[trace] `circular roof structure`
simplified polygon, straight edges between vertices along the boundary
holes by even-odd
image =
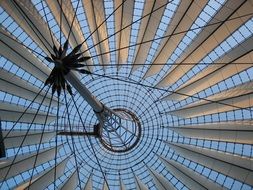
[[[253,189],[253,45],[253,0],[247,0],[80,0],[13,0],[0,2],[0,67],[0,121],[0,189],[67,189],[124,190],[219,189]]]

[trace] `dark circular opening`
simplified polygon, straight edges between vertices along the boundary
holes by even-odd
[[[116,114],[107,119],[100,131],[101,135],[100,136],[100,141],[105,148],[113,152],[125,152],[130,150],[135,147],[138,143],[140,139],[141,135],[141,125],[139,120],[134,113],[126,109],[118,108],[117,109],[113,109],[113,110]]]

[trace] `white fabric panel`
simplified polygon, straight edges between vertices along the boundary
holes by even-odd
[[[135,182],[136,186],[136,190],[148,190],[148,189],[144,183],[134,174]]]
[[[1,119],[5,121],[12,121],[14,122],[18,120],[18,119],[22,114],[25,110],[25,107],[15,105],[0,101],[0,111]],[[36,110],[29,110],[29,108],[19,121],[20,122],[25,122],[29,123],[32,122],[36,112]],[[44,124],[46,117],[46,113],[44,112],[38,112],[38,113],[33,123]],[[56,119],[56,117],[52,115],[49,115],[47,119],[47,124],[51,122]]]
[[[78,179],[77,170],[75,170],[73,174],[69,177],[60,189],[63,190],[72,190],[76,189],[78,183]]]
[[[160,159],[165,165],[168,168],[169,172],[171,167],[173,170],[177,169],[180,177],[178,178],[182,179],[182,182],[184,182],[184,179],[182,178],[190,178],[195,182],[193,183],[197,183],[202,186],[201,189],[209,189],[217,190],[220,189],[227,189],[220,186],[216,183],[201,175],[194,171],[175,161],[170,159],[171,160],[161,157],[160,158]],[[191,186],[191,184],[188,183],[191,182],[189,179],[185,181],[188,182],[186,185],[187,186]],[[198,186],[197,184],[196,188]]]
[[[91,173],[88,179],[88,180],[85,185],[84,190],[92,190],[92,175]]]
[[[126,190],[126,188],[121,178],[120,180],[120,190]]]
[[[199,183],[200,182],[194,180],[191,176],[191,175],[189,176],[185,174],[176,167],[168,162],[166,159],[166,161],[162,159],[161,159],[169,172],[176,178],[184,184],[190,189],[192,190],[196,189],[201,190],[206,190],[206,188]]]
[[[85,10],[87,20],[89,25],[90,30],[91,34],[93,32],[95,33],[92,36],[93,40],[93,44],[96,45],[95,48],[97,52],[97,54],[101,54],[102,53],[107,52],[110,50],[109,46],[109,42],[106,38],[108,37],[106,23],[101,23],[106,19],[105,14],[105,8],[102,0],[83,0],[83,6]],[[110,54],[106,54],[98,57],[101,65],[103,65],[107,64],[110,60]],[[98,26],[100,26],[97,30],[96,30]],[[100,41],[105,40],[102,42]],[[99,25],[102,24],[101,26]]]
[[[162,45],[161,45],[156,54],[152,62],[152,64],[145,75],[144,78],[151,76],[157,73],[162,69],[163,65],[156,65],[159,64],[165,64],[179,44],[185,35],[185,33],[174,35],[172,34],[176,33],[189,30],[192,25],[196,19],[202,11],[208,1],[207,0],[197,1],[191,1],[187,0],[185,1],[181,1],[178,12],[174,17],[171,25],[174,25],[174,29],[172,32],[171,28],[165,35],[172,35],[171,37],[163,39]],[[178,20],[178,15],[182,19]],[[177,21],[177,23],[174,22]],[[180,11],[185,11],[183,12]]]
[[[44,171],[36,176],[34,176],[31,184],[29,188],[31,190],[45,189],[47,186],[53,182],[54,182],[54,179],[55,167],[53,167],[46,171],[46,172]],[[65,159],[56,165],[56,179],[63,175],[65,168],[66,165],[68,160],[69,160],[69,157],[66,157]],[[28,189],[29,181],[17,187],[16,190],[26,190]]]
[[[168,142],[167,144],[180,155],[195,162],[210,168],[223,174],[248,184],[252,186],[253,184],[253,165],[252,161],[253,161],[251,158],[243,157],[236,155],[232,154],[209,149],[197,147],[192,145],[181,144],[171,143],[173,142]]]
[[[218,22],[221,21],[226,20],[229,16],[235,12],[238,8],[244,4],[247,0],[228,0],[230,1],[226,1],[222,7],[220,9],[208,23],[210,26],[203,28],[203,29],[194,40],[185,50],[180,57],[178,61],[179,61],[184,59],[204,42],[208,37],[210,35],[216,30],[224,23]],[[251,17],[247,17],[245,21]]]
[[[37,78],[42,81],[45,81],[47,77],[50,73],[50,69],[40,61],[30,52],[22,45],[18,42],[8,33],[4,30],[5,29],[0,28],[0,39],[1,37],[0,46],[1,46],[0,50],[0,54],[23,69]]]
[[[104,181],[102,190],[109,190],[109,188],[106,182],[107,181]]]
[[[175,115],[175,116],[187,118],[200,116],[218,113],[230,111],[235,110],[240,108],[232,107],[235,106],[245,108],[251,107],[253,104],[253,93],[249,93],[251,94],[247,94],[240,96],[239,96],[232,98],[219,101],[221,103],[210,103],[210,102],[205,104],[197,105],[190,107],[184,108],[169,112],[169,114]],[[225,104],[227,105],[222,105]],[[232,105],[234,106],[229,106]]]
[[[225,65],[223,64],[219,65],[217,64],[208,66],[208,67],[194,76],[179,88],[176,92],[185,94],[192,95],[201,91],[225,79],[236,74],[253,66],[249,64],[240,64],[243,63],[248,63],[253,62],[253,49],[252,45],[253,41],[253,37],[250,37],[238,46],[234,48],[222,57],[215,61],[215,63],[229,63]],[[167,100],[181,100],[187,98],[186,96],[177,93],[173,93],[162,99]],[[230,63],[241,63],[239,64],[228,64]]]
[[[25,130],[17,131],[19,130],[12,130],[5,140],[4,139],[4,144],[6,149],[11,148],[19,147],[21,144],[24,138],[27,131]],[[41,134],[42,136],[42,131],[38,131],[30,130],[24,141],[22,146],[32,145],[37,144],[40,142]],[[43,135],[42,142],[42,143],[49,142],[56,134],[56,132],[54,131],[45,131]],[[5,137],[7,135],[8,131],[3,131],[3,137]]]
[[[75,13],[76,8],[75,6],[74,10],[72,5],[71,0],[54,1],[50,0],[46,0],[47,3],[53,15],[59,26],[60,28],[60,19],[62,15],[62,31],[66,38],[68,37],[70,29]],[[81,28],[77,19],[78,18],[75,18],[73,23],[71,32],[69,38],[69,43],[71,46],[73,48],[85,41]],[[81,51],[82,52],[83,52],[88,49],[86,42],[82,44]],[[93,64],[92,60],[91,59],[85,63],[89,65]],[[82,55],[85,56],[90,56],[90,52],[86,52]],[[88,66],[88,70],[92,71],[93,66]],[[78,6],[81,7],[81,1]],[[61,6],[62,3],[62,8]],[[61,42],[64,43],[66,42]]]
[[[142,17],[150,13],[154,10],[159,9],[156,11],[142,19],[141,22],[139,29],[137,43],[140,43],[144,41],[150,40],[154,38],[157,30],[161,21],[163,14],[166,8],[166,4],[168,4],[168,0],[156,0],[152,1],[146,1],[144,7],[144,9],[142,13]],[[141,66],[135,64],[141,64],[145,63],[148,53],[152,43],[150,42],[151,43],[147,43],[136,46],[135,53],[136,51],[135,59],[133,63],[132,71],[134,71]],[[164,6],[162,8],[158,9],[158,8],[162,6]]]
[[[149,173],[150,173],[152,177],[157,189],[162,190],[175,190],[176,188],[163,176],[154,170],[150,168],[147,169],[149,169]]]
[[[6,159],[0,160],[0,181],[4,179],[4,178],[8,171],[8,174],[6,179],[13,177],[32,168],[36,157],[37,151],[35,151],[35,152],[23,154],[24,155],[18,155],[12,166],[10,165],[12,164],[14,157],[10,157]],[[50,148],[42,150],[39,152],[36,163],[36,167],[44,163],[53,159],[55,154],[55,147],[51,148]],[[61,147],[63,146],[58,146],[58,151]],[[10,166],[11,166],[11,168],[9,171]]]
[[[22,183],[18,185],[13,189],[17,190],[24,190],[29,184],[30,179],[28,179],[26,180]],[[37,179],[42,176],[51,169],[49,168],[47,168],[47,169],[34,176],[32,181],[31,182],[35,181]]]
[[[127,1],[122,5],[120,4],[122,4],[124,0],[117,0],[119,1],[114,1],[114,9],[115,9],[121,5],[121,7],[116,11],[114,16],[115,24],[115,30],[116,32],[122,29],[123,27],[125,29],[115,35],[116,43],[116,49],[118,49],[129,46],[130,44],[130,38],[131,30],[131,26],[130,26],[126,28],[125,28],[126,26],[130,25],[132,23],[133,17],[134,1]],[[125,64],[127,62],[128,54],[128,48],[126,48],[116,52],[117,56],[118,56],[116,62],[118,65],[119,67],[121,63]]]
[[[233,87],[227,90],[223,91],[219,93],[217,93],[208,97],[209,100],[217,101],[226,99],[235,97],[240,96],[251,93],[253,92],[253,81],[249,81],[249,82],[244,83]],[[200,100],[191,104],[190,105],[190,106],[201,105],[206,103],[206,101],[204,100]]]
[[[9,1],[0,1],[0,4],[17,23],[22,28],[23,28],[28,35],[29,36],[49,55],[54,52],[52,50],[53,45],[48,28],[46,23],[40,15],[35,7],[30,0]],[[29,18],[24,19],[23,14],[24,12]],[[16,6],[14,2],[18,4],[21,9],[21,10]]]
[[[18,77],[11,73],[6,71],[3,69],[1,69],[0,72],[0,81],[1,91],[7,92],[7,93],[15,95],[23,98],[32,101],[39,92],[41,90],[36,87],[31,85],[31,84],[24,80]],[[41,103],[45,94],[44,92],[41,92],[39,96],[33,101],[40,103]],[[47,107],[50,103],[51,95],[48,94],[45,99],[43,103],[43,105],[47,105]],[[54,98],[53,97],[51,105],[53,106],[57,106],[57,100]]]
[[[237,29],[242,25],[249,19],[251,18],[251,15],[247,16],[249,17],[245,17],[228,21],[223,24],[211,35],[200,45],[184,59],[182,59],[180,55],[180,58],[175,62],[178,63],[191,63],[193,64],[183,65],[184,66],[179,65],[173,66],[163,79],[157,84],[157,87],[164,87],[172,84],[179,80],[180,78],[192,68],[202,59],[223,41]],[[229,19],[251,13],[253,8],[253,5],[252,0],[249,0],[238,9],[233,15],[229,17]]]
[[[18,119],[22,114],[25,110],[27,108],[20,106],[16,105],[1,101],[0,102],[0,111],[1,119],[4,121],[12,121],[14,122],[18,120]],[[34,110],[28,109],[21,119],[20,118],[19,122],[28,122],[26,123],[32,122],[36,112],[36,110]],[[44,124],[46,118],[46,114],[45,112],[41,112],[39,111],[33,123]],[[47,120],[47,124],[55,120],[56,118],[57,117],[49,114]]]
[[[178,127],[170,127],[169,129],[174,131],[178,133],[183,136],[194,138],[204,139],[209,140],[223,141],[236,143],[240,143],[253,144],[253,138],[252,140],[253,132],[253,122],[251,121],[238,121],[232,122],[209,123],[194,125],[189,125]]]
[[[229,111],[237,109],[235,106],[244,108],[251,107],[253,104],[253,82],[247,82],[247,83],[235,87],[217,94],[211,96],[207,98],[208,100],[215,101],[219,101],[219,103],[211,102],[209,102],[205,100],[200,100],[196,102],[192,103],[185,107],[174,111],[170,112],[172,115],[176,115],[182,117],[194,117],[202,115],[206,115],[216,113]],[[228,104],[224,105],[220,103]],[[233,105],[233,106],[229,106],[229,105]]]

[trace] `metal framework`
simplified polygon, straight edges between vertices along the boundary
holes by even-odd
[[[0,134],[0,189],[104,189],[137,189],[141,190],[200,189],[253,189],[253,82],[253,0],[93,0],[1,0],[0,5],[0,117],[1,121]],[[71,71],[64,74],[65,83],[58,94],[54,92],[52,83],[44,84],[58,63],[60,67],[63,60],[55,55],[62,53],[65,41],[68,42],[65,54],[67,56],[79,46],[78,51],[67,61],[71,66]],[[57,76],[52,82],[59,84]]]

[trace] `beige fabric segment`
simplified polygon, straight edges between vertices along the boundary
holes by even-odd
[[[44,171],[40,174],[37,174],[39,175],[33,177],[32,183],[29,188],[31,190],[45,189],[47,186],[53,182],[54,182],[55,167],[53,167],[46,171]],[[56,179],[63,175],[65,168],[66,165],[69,159],[69,157],[66,157],[65,159],[56,165]],[[29,181],[16,188],[16,190],[26,190],[28,189]]]
[[[8,33],[2,28],[0,28],[0,39],[1,37],[0,46],[1,46],[0,50],[0,54],[9,60],[13,63],[14,63],[18,66],[32,75],[42,81],[45,81],[50,72],[50,69],[46,67],[43,63],[22,45]]]
[[[107,181],[104,181],[102,190],[109,190],[109,188],[106,182]]]
[[[40,47],[49,55],[54,52],[52,49],[53,45],[48,28],[46,23],[40,15],[35,7],[30,0],[8,1],[2,0],[4,1],[0,1],[0,4],[6,11],[16,22]],[[24,19],[23,13],[24,13],[29,17]],[[18,4],[21,9],[21,10],[18,8],[14,2]]]
[[[244,95],[249,94],[253,92],[253,81],[249,81],[245,83],[243,83],[241,84],[224,91],[215,94],[208,97],[209,100],[218,101],[235,97]],[[206,103],[206,101],[204,100],[200,100],[196,102],[191,104],[190,105],[189,107],[197,105],[202,105]]]
[[[78,178],[77,171],[76,169],[73,173],[66,181],[60,189],[61,190],[72,190],[76,189],[78,182]]]
[[[192,145],[180,144],[175,143],[171,142],[168,142],[167,144],[180,155],[188,159],[205,166],[230,177],[243,182],[252,186],[253,184],[253,165],[252,161],[253,161],[251,158],[243,157],[236,155],[231,154],[209,149],[197,147]]]
[[[84,190],[92,190],[92,175],[91,173],[88,179],[88,180],[85,185]]]
[[[158,28],[167,5],[169,1],[167,0],[156,0],[152,1],[148,0],[149,1],[145,1],[144,10],[143,8],[142,16],[149,15],[140,20],[141,21],[138,34],[137,43],[141,43],[141,42],[150,40],[154,38],[157,30]],[[139,68],[142,65],[135,65],[137,64],[141,64],[145,63],[149,50],[151,46],[152,42],[148,43],[146,43],[136,46],[135,52],[136,52],[134,61],[133,62],[132,72]],[[153,11],[155,11],[151,14],[149,14]]]
[[[208,37],[210,35],[216,30],[224,23],[220,22],[223,21],[227,18],[232,14],[246,2],[248,0],[230,0],[225,2],[214,16],[208,23],[209,26],[203,28],[203,29],[193,41],[184,51],[180,57],[178,61],[179,62],[180,62],[186,58],[189,55],[197,48],[201,45],[201,43],[205,41]],[[245,21],[251,17],[247,17]]]
[[[171,160],[161,157],[160,158],[160,159],[165,165],[170,172],[171,170],[169,169],[175,170],[178,175],[175,175],[187,186],[192,188],[189,189],[194,189],[200,186],[200,189],[212,189],[214,190],[225,189],[227,188],[223,188],[216,183],[201,175],[196,172],[195,172],[189,168],[188,168],[183,165],[182,164],[170,159]]]
[[[101,23],[106,19],[105,14],[105,8],[102,0],[83,0],[83,6],[85,10],[87,20],[89,25],[90,31],[91,33],[94,32],[93,36],[92,34],[93,42],[98,55],[102,53],[107,52],[110,50],[109,46],[109,42],[106,38],[108,37],[106,23]],[[98,57],[101,65],[106,65],[110,60],[110,54],[106,54]],[[97,30],[96,30],[98,26],[100,26]]]
[[[144,183],[134,174],[135,182],[136,186],[136,190],[148,190],[148,189]]]
[[[179,44],[185,35],[185,33],[175,35],[172,34],[177,33],[189,30],[192,25],[201,12],[208,2],[207,0],[197,1],[193,1],[187,0],[185,1],[181,1],[178,10],[173,18],[171,25],[171,27],[169,27],[169,31],[164,35],[173,35],[171,37],[163,39],[161,44],[152,62],[151,66],[145,75],[144,78],[151,76],[159,72],[163,66],[164,65],[156,65],[159,64],[165,64]],[[175,30],[170,30],[173,28]]]
[[[161,160],[164,164],[169,172],[176,178],[186,186],[190,189],[206,190],[206,188],[199,183],[195,181],[192,177],[193,174],[189,176],[186,175],[175,166],[169,163],[169,160],[161,159]]]
[[[6,71],[3,69],[1,69],[0,72],[0,81],[1,91],[7,92],[7,93],[15,95],[22,98],[27,99],[31,101],[34,99],[39,92],[40,91],[36,86],[32,85],[26,81],[16,76],[11,73]],[[45,92],[41,92],[38,97],[33,101],[40,103],[41,103],[44,96],[45,96]],[[43,105],[44,105],[48,106],[50,103],[51,95],[48,94],[45,99],[43,103]],[[53,97],[51,105],[56,106],[57,106],[57,100],[54,98]]]
[[[178,110],[169,112],[169,114],[175,115],[181,117],[187,118],[200,116],[212,114],[217,113],[225,112],[235,110],[240,108],[236,108],[238,107],[245,108],[251,107],[253,104],[253,94],[251,93],[249,94],[248,94],[232,98],[219,101],[221,103],[209,103],[200,105],[196,105],[192,107],[190,107],[179,109]],[[234,106],[235,106],[237,107],[233,107]]]
[[[120,179],[120,190],[126,190],[126,188],[121,178]]]
[[[16,122],[25,110],[27,108],[20,106],[16,105],[1,101],[0,102],[0,111],[1,119],[4,121],[9,121]],[[24,122],[29,123],[33,121],[33,122],[33,123],[44,124],[46,118],[46,114],[45,112],[41,112],[39,111],[34,121],[33,120],[34,116],[35,116],[36,110],[34,110],[28,109],[21,119],[20,118],[19,122]],[[55,120],[56,118],[56,116],[52,115],[49,114],[47,120],[47,124]]]
[[[30,179],[25,180],[23,183],[22,183],[18,185],[14,188],[12,189],[19,190],[23,190],[27,187],[28,187]],[[32,179],[31,182],[35,181],[37,179],[47,173],[50,169],[51,168],[47,168],[47,169],[41,172],[33,177],[33,181]]]
[[[131,25],[133,19],[134,1],[127,1],[122,5],[120,4],[122,4],[124,0],[116,0],[118,1],[114,1],[114,9],[115,9],[121,5],[121,7],[116,11],[114,16],[115,24],[115,33],[125,27],[125,29],[115,35],[116,43],[116,49],[118,49],[129,46],[130,44],[131,26],[130,26],[126,28],[126,26]],[[116,62],[118,65],[119,67],[121,63],[125,64],[127,62],[128,54],[128,48],[126,48],[116,52],[117,56],[117,58]]]
[[[211,96],[207,98],[208,100],[213,101],[218,101],[218,103],[214,102],[210,102],[205,100],[200,100],[196,102],[190,104],[180,109],[178,109],[174,111],[169,112],[170,114],[179,116],[180,117],[194,117],[204,115],[229,111],[239,109],[238,107],[243,108],[247,108],[252,106],[253,104],[253,82],[248,82],[244,84],[243,84],[217,94]]]
[[[156,86],[159,87],[164,87],[172,84],[176,82],[200,61],[210,52],[235,31],[248,20],[252,17],[251,16],[250,14],[249,16],[238,19],[230,20],[221,25],[215,32],[211,35],[192,52],[187,55],[185,59],[180,58],[175,62],[179,64],[182,63],[191,63],[193,64],[183,65],[184,66],[178,65],[172,66],[170,70],[166,75]],[[233,15],[228,18],[232,19],[236,17],[252,13],[253,5],[253,0],[249,0],[244,3]],[[206,31],[208,28],[207,26]],[[199,36],[202,34],[198,35]]]
[[[175,190],[176,188],[170,183],[168,179],[167,179],[163,176],[154,170],[150,168],[148,168],[149,170],[149,172],[152,177],[157,189],[162,190]]]
[[[39,130],[33,131],[35,130],[30,130],[27,135],[26,134],[27,130],[22,130],[20,131],[16,130],[12,130],[11,132],[4,141],[5,148],[11,148],[20,147],[21,144],[25,136],[27,137],[25,139],[22,146],[32,145],[37,144],[39,144],[42,133],[42,131],[37,131]],[[54,131],[46,131],[43,133],[43,137],[41,143],[49,142],[56,134],[56,132]],[[3,131],[3,137],[5,137],[7,135],[8,131]]]
[[[247,121],[233,121],[229,122],[211,123],[202,124],[194,125],[189,125],[177,127],[171,127],[168,129],[175,131],[175,132],[180,134],[180,135],[193,138],[209,140],[222,141],[237,143],[253,144],[253,138],[252,140],[253,132],[253,122],[251,121],[245,120]]]
[[[182,100],[188,97],[177,93],[184,93],[182,94],[192,95],[201,91],[225,79],[243,71],[253,66],[247,63],[253,62],[253,51],[252,53],[253,47],[252,48],[253,41],[253,37],[250,37],[238,46],[234,48],[222,57],[214,62],[218,64],[209,66],[195,76],[194,76],[179,88],[176,92],[165,97],[164,100]],[[218,63],[229,63],[224,65],[224,64],[219,65]],[[234,63],[240,63],[238,64],[232,64]],[[241,64],[245,62],[247,64]]]
[[[5,179],[8,179],[28,170],[32,169],[36,158],[37,150],[36,152],[28,153],[22,155],[18,155],[15,160],[13,164],[12,164],[14,157],[9,157],[0,161],[0,181],[2,181],[7,173],[8,172],[7,178]],[[55,154],[55,147],[51,148],[49,148],[41,150],[39,153],[37,157],[36,163],[36,167],[44,163],[53,159]],[[61,147],[63,146],[58,146],[58,151]],[[11,169],[10,167],[11,165]],[[9,169],[9,173],[8,171]]]
[[[66,0],[58,1],[46,0],[48,6],[52,12],[53,15],[59,26],[60,28],[60,19],[62,16],[62,31],[66,38],[68,37],[73,19],[75,15],[75,11],[76,7],[75,6],[74,10],[72,5],[71,0]],[[71,46],[73,48],[80,44],[80,43],[84,42],[85,39],[78,21],[76,17],[73,23],[71,32],[69,38],[69,43]],[[80,51],[83,52],[88,49],[86,42],[85,41],[82,46]],[[90,58],[85,64],[92,65],[93,63]],[[90,56],[89,52],[85,52],[82,56]],[[88,70],[92,71],[93,66],[88,66]],[[81,7],[81,1],[78,6]]]

